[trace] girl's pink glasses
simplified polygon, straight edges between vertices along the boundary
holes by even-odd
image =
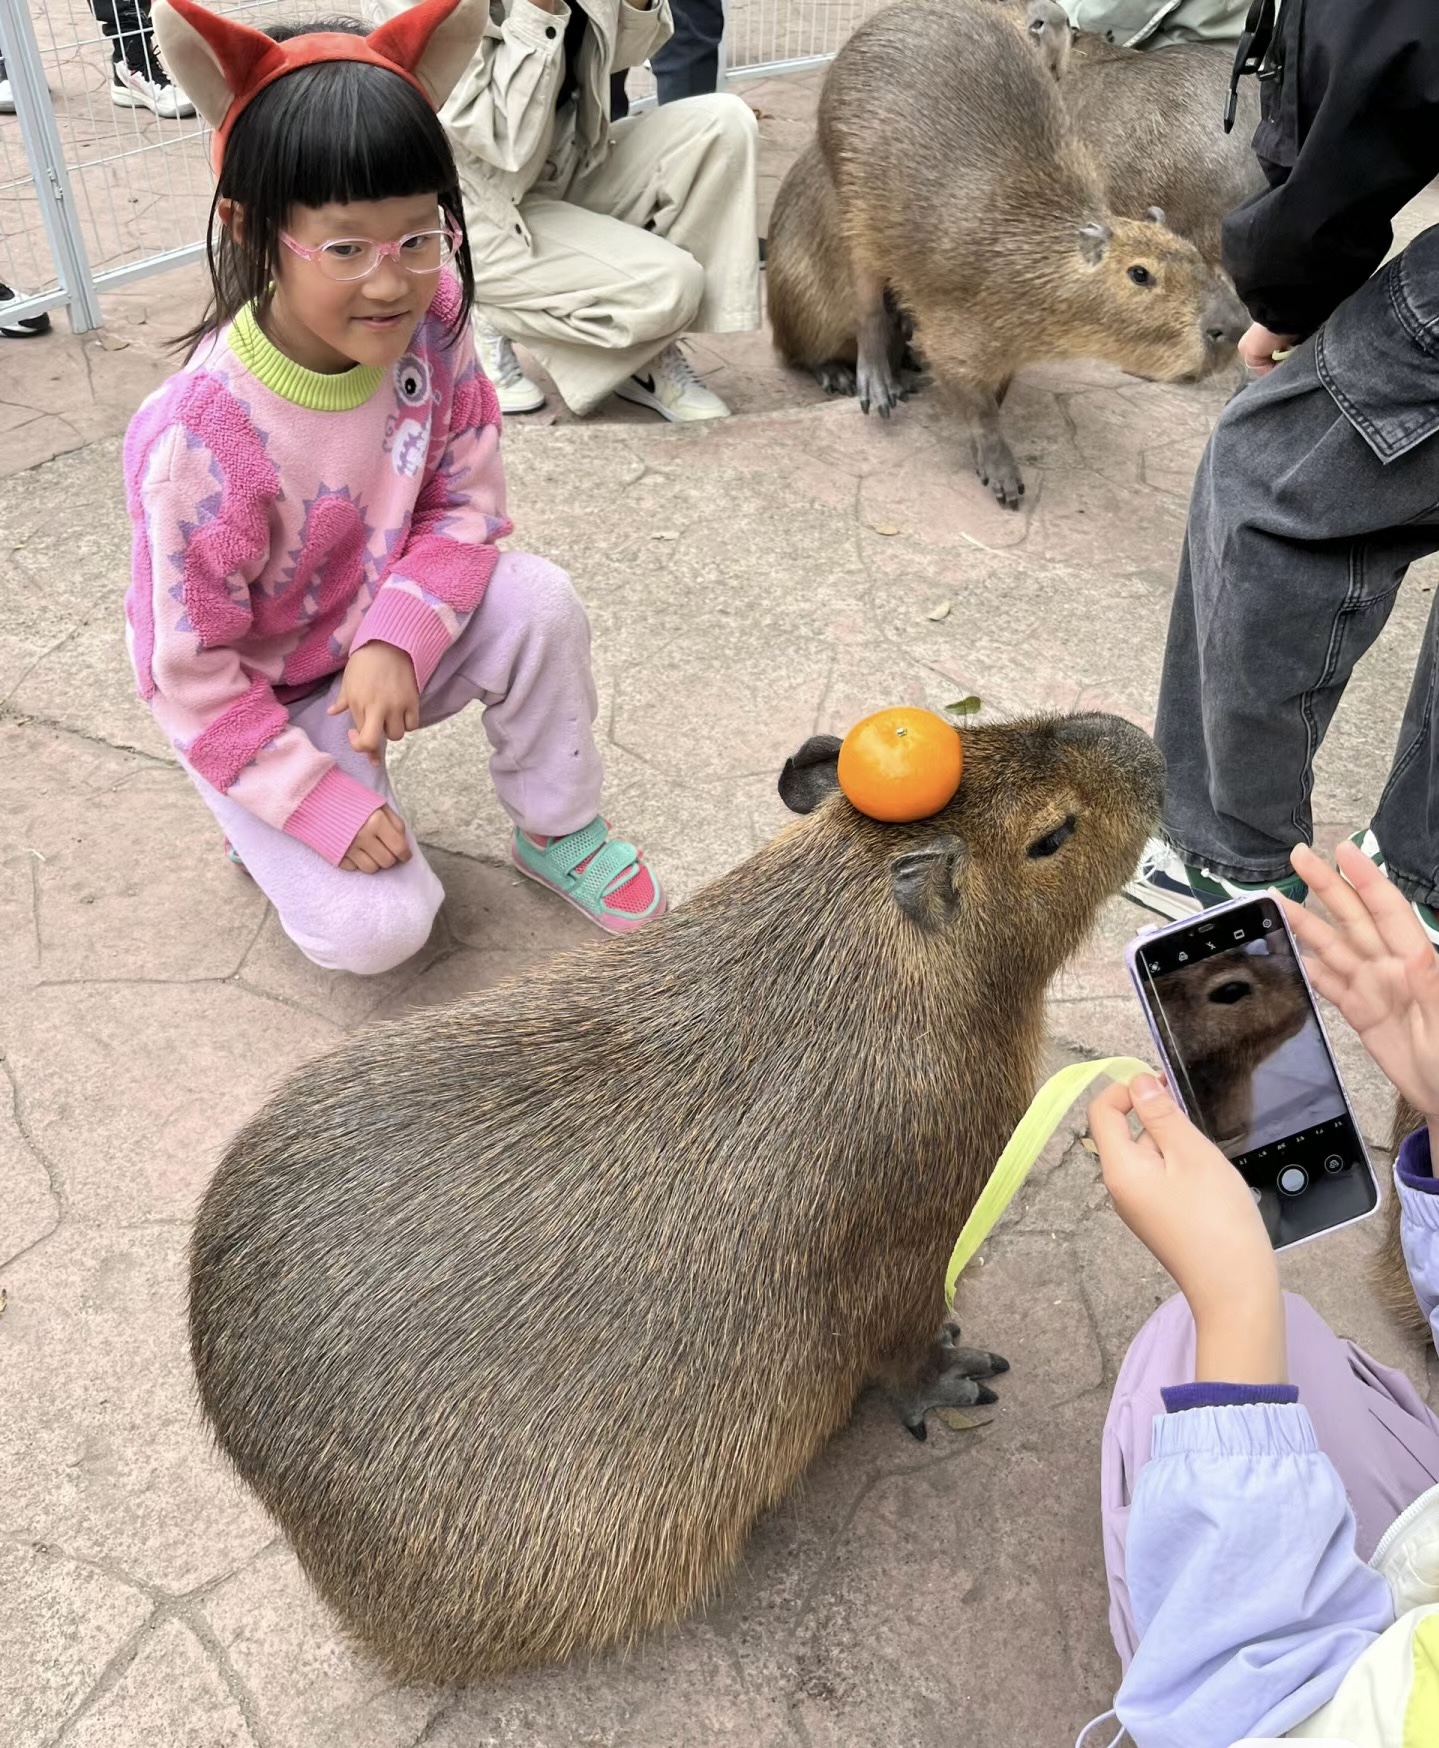
[[[286,232],[281,232],[281,241],[294,254],[317,265],[332,280],[343,282],[362,280],[370,275],[384,259],[392,258],[411,274],[426,275],[435,273],[454,257],[460,239],[452,228],[416,232],[392,242],[377,242],[365,239],[334,239],[314,247],[302,245]]]

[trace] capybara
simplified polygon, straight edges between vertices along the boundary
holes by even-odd
[[[1189,244],[1157,221],[1114,217],[1097,173],[1067,118],[1058,87],[1009,14],[985,0],[900,0],[862,25],[842,48],[826,75],[819,106],[818,153],[801,154],[777,196],[768,236],[768,302],[776,344],[788,362],[811,370],[830,388],[843,387],[849,366],[863,407],[887,415],[904,393],[902,311],[913,324],[915,347],[967,423],[975,469],[1002,504],[1017,509],[1024,489],[1017,463],[999,427],[999,404],[1014,373],[1028,362],[1069,356],[1104,358],[1140,376],[1166,380],[1196,379],[1230,361],[1248,319],[1232,288]]]
[[[1386,1208],[1384,1237],[1374,1264],[1374,1283],[1382,1301],[1396,1320],[1428,1335],[1430,1327],[1418,1304],[1402,1249],[1399,1198],[1396,1190],[1389,1195]],[[1396,1158],[1403,1141],[1423,1124],[1424,1118],[1403,1097],[1396,1097],[1390,1144]]]
[[[1259,1065],[1302,1030],[1311,1011],[1305,985],[1295,960],[1282,954],[1257,954],[1234,947],[1200,963],[1154,977],[1154,992],[1191,1086],[1193,1107],[1219,1148],[1232,1156],[1245,1150],[1253,1114],[1253,1077]]]
[[[1061,94],[1066,112],[1099,169],[1110,205],[1117,214],[1136,218],[1152,207],[1162,208],[1168,228],[1194,244],[1203,258],[1217,267],[1221,262],[1221,227],[1224,216],[1267,185],[1251,143],[1259,121],[1258,81],[1240,80],[1235,128],[1226,134],[1222,123],[1233,58],[1233,47],[1206,43],[1179,43],[1146,50],[1123,48],[1087,31],[1076,35],[1061,74]],[[1043,35],[1038,40],[1042,57],[1048,53]]]
[[[287,1534],[310,1580],[351,1634],[397,1676],[467,1679],[634,1639],[712,1594],[734,1566],[755,1516],[785,1496],[873,1379],[890,1385],[912,1429],[929,1405],[994,1400],[977,1380],[1004,1365],[942,1331],[944,1266],[962,1223],[1035,1088],[1047,985],[1133,867],[1160,806],[1164,765],[1145,733],[1111,716],[1081,715],[965,729],[963,782],[942,812],[911,825],[877,824],[837,793],[837,740],[810,740],[785,767],[780,793],[804,818],[658,925],[604,947],[557,959],[524,981],[369,1031],[300,1071],[236,1136],[206,1194],[193,1239],[189,1330],[201,1400],[221,1446]]]

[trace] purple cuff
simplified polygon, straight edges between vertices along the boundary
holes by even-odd
[[[285,822],[284,830],[289,835],[307,844],[334,867],[340,864],[359,830],[373,813],[385,805],[384,798],[333,765],[304,798]]]
[[[1298,1386],[1271,1384],[1267,1385],[1235,1384],[1213,1381],[1205,1381],[1163,1388],[1161,1392],[1166,1411],[1171,1414],[1198,1408],[1215,1408],[1261,1404],[1278,1405],[1292,1405],[1298,1402]]]
[[[1429,1131],[1427,1126],[1422,1126],[1404,1140],[1395,1162],[1395,1175],[1408,1189],[1439,1195],[1439,1180],[1433,1175]]]
[[[410,655],[419,689],[422,693],[452,641],[444,623],[434,609],[412,595],[397,589],[382,587],[362,619],[351,644],[351,653],[370,641],[385,641]]]

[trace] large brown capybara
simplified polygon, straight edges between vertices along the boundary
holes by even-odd
[[[1100,174],[1069,122],[1059,88],[1009,13],[985,0],[899,0],[859,27],[830,66],[821,94],[816,149],[800,155],[777,195],[768,233],[768,305],[775,343],[787,362],[811,370],[831,393],[854,388],[863,408],[887,416],[907,391],[903,371],[908,320],[916,349],[965,423],[976,471],[1003,505],[1017,509],[1024,491],[1018,464],[1000,429],[999,407],[1011,378],[1026,363],[1066,357],[1103,358],[1137,375],[1160,380],[1195,380],[1230,362],[1248,319],[1229,282],[1160,221],[1116,217],[1106,200]]]
[[[1149,737],[1116,717],[1082,715],[965,729],[963,782],[939,814],[901,826],[862,817],[836,789],[836,740],[813,739],[785,766],[780,792],[803,819],[652,929],[554,962],[526,980],[377,1029],[303,1069],[238,1133],[208,1190],[193,1239],[189,1331],[202,1404],[221,1446],[289,1537],[310,1580],[350,1633],[397,1676],[463,1680],[632,1640],[710,1597],[733,1569],[755,1517],[787,1494],[872,1380],[889,1385],[914,1429],[929,1405],[994,1400],[977,1380],[1004,1364],[942,1332],[944,1266],[959,1228],[1033,1092],[1040,1065],[1045,989],[1133,868],[1160,809],[1164,766]]]

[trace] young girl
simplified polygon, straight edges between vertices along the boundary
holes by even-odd
[[[1118,1379],[1103,1439],[1102,1490],[1112,1629],[1125,1671],[1114,1714],[1137,1748],[1223,1748],[1286,1736],[1370,1748],[1416,1748],[1439,1741],[1439,1422],[1406,1378],[1334,1336],[1304,1300],[1281,1295],[1275,1256],[1244,1180],[1184,1116],[1159,1082],[1143,1076],[1096,1099],[1088,1115],[1109,1191],[1122,1218],[1173,1275],[1183,1294],[1157,1311],[1130,1349]],[[1439,961],[1413,908],[1357,848],[1340,848],[1341,879],[1307,848],[1294,851],[1293,868],[1336,917],[1337,928],[1287,904],[1317,988],[1338,1006],[1378,1065],[1429,1123],[1406,1142],[1395,1168],[1406,1256],[1418,1300],[1439,1339],[1439,1183],[1432,1174],[1430,1143],[1439,1121]],[[1080,1738],[1098,1748],[1113,1734],[1097,1719]],[[1143,1126],[1132,1139],[1130,1112]]]
[[[135,536],[126,630],[139,686],[240,861],[274,904],[287,935],[318,965],[367,974],[390,969],[423,946],[444,893],[400,818],[384,772],[384,745],[480,701],[492,750],[491,778],[516,827],[510,851],[517,866],[612,931],[634,930],[662,912],[665,898],[638,850],[610,837],[598,810],[602,770],[591,727],[596,708],[585,615],[564,575],[540,559],[496,550],[507,521],[495,396],[475,361],[469,326],[472,279],[454,163],[434,109],[468,60],[487,15],[483,0],[427,0],[368,36],[344,23],[260,33],[184,0],[156,0],[152,20],[168,65],[216,129],[217,192],[210,253],[214,300],[187,366],[144,403],[128,432],[124,463]]]

